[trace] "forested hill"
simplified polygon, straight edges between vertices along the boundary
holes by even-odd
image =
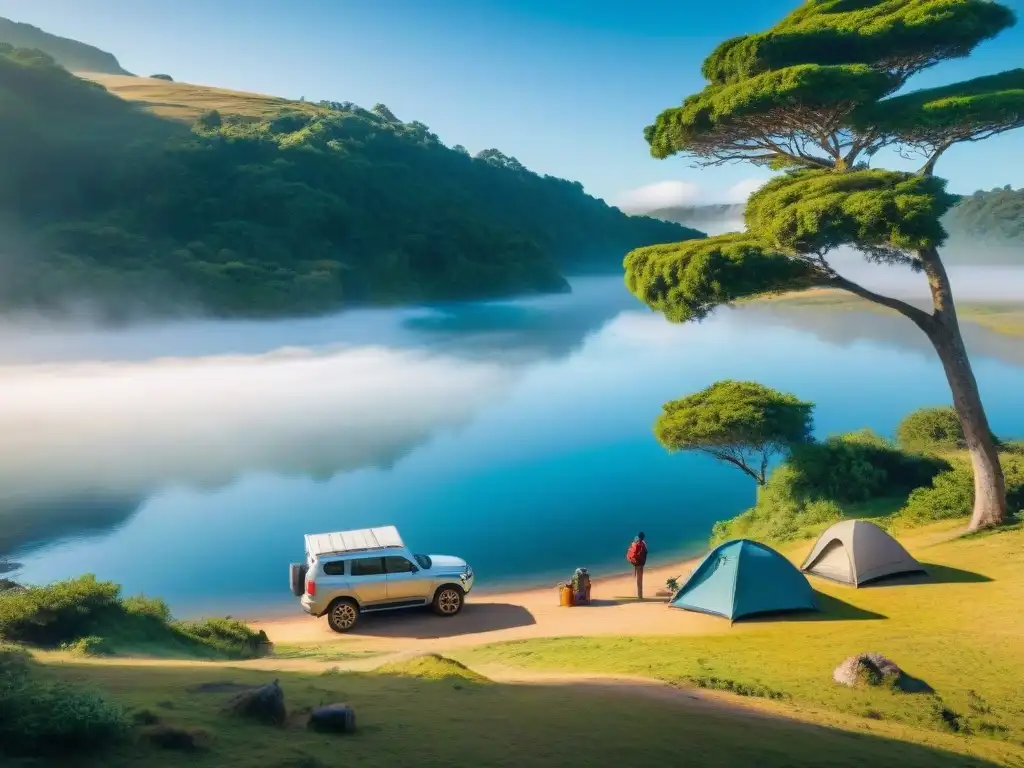
[[[113,78],[136,99],[150,99],[159,115],[65,71],[40,52],[7,49],[0,54],[0,129],[14,148],[0,170],[5,242],[0,255],[0,309],[54,312],[84,304],[109,316],[198,310],[224,316],[265,316],[319,313],[350,306],[488,297],[567,290],[565,274],[621,270],[623,255],[636,246],[702,236],[699,232],[650,218],[630,217],[585,193],[578,183],[537,175],[495,149],[472,157],[460,148],[446,148],[423,123],[400,121],[382,104],[369,111],[351,104],[294,102],[142,78]]]
[[[77,71],[126,75],[130,74],[122,68],[114,55],[90,45],[74,40],[50,34],[32,25],[15,22],[0,16],[0,43],[5,43],[17,48],[37,49],[52,57],[58,64],[73,72]]]
[[[989,241],[998,241],[1017,246],[1022,252],[1022,263],[1024,263],[1024,188],[1015,190],[1008,186],[990,191],[979,191],[961,198],[959,202],[946,216],[946,224],[951,233]]]

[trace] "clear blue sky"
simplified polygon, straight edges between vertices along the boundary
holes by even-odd
[[[787,0],[329,0],[0,0],[0,15],[95,45],[116,54],[124,67],[139,74],[165,72],[182,81],[316,100],[352,101],[368,107],[383,101],[402,119],[426,122],[447,144],[462,143],[472,151],[495,146],[535,170],[581,181],[589,192],[616,203],[629,190],[660,182],[685,181],[718,198],[731,186],[766,174],[747,165],[698,172],[683,159],[653,160],[641,132],[660,110],[701,87],[700,62],[715,44],[728,37],[765,28],[799,3]],[[960,192],[1005,185],[1024,186],[1024,129],[995,139],[950,150],[938,170]],[[967,59],[942,65],[917,78],[915,85],[927,86],[1024,65],[1024,24],[1020,24]],[[1024,0],[1002,0],[1024,17]]]

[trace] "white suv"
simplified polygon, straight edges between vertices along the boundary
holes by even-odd
[[[452,556],[415,554],[406,547],[395,526],[305,536],[306,562],[290,564],[290,586],[306,612],[317,617],[327,615],[329,627],[337,632],[347,632],[355,626],[361,613],[432,605],[440,616],[454,616],[462,609],[465,595],[473,588],[474,572],[464,560]]]

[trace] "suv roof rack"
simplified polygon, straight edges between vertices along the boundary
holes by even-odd
[[[401,548],[405,546],[395,525],[379,527],[338,532],[305,535],[305,546],[307,555],[312,557],[382,549]]]

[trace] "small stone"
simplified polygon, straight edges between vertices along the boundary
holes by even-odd
[[[308,727],[321,732],[345,733],[352,732],[355,728],[355,712],[349,704],[343,703],[336,703],[313,709],[309,716]]]
[[[237,693],[226,703],[226,708],[237,715],[276,725],[283,725],[286,718],[286,710],[283,692],[276,679],[273,683]]]

